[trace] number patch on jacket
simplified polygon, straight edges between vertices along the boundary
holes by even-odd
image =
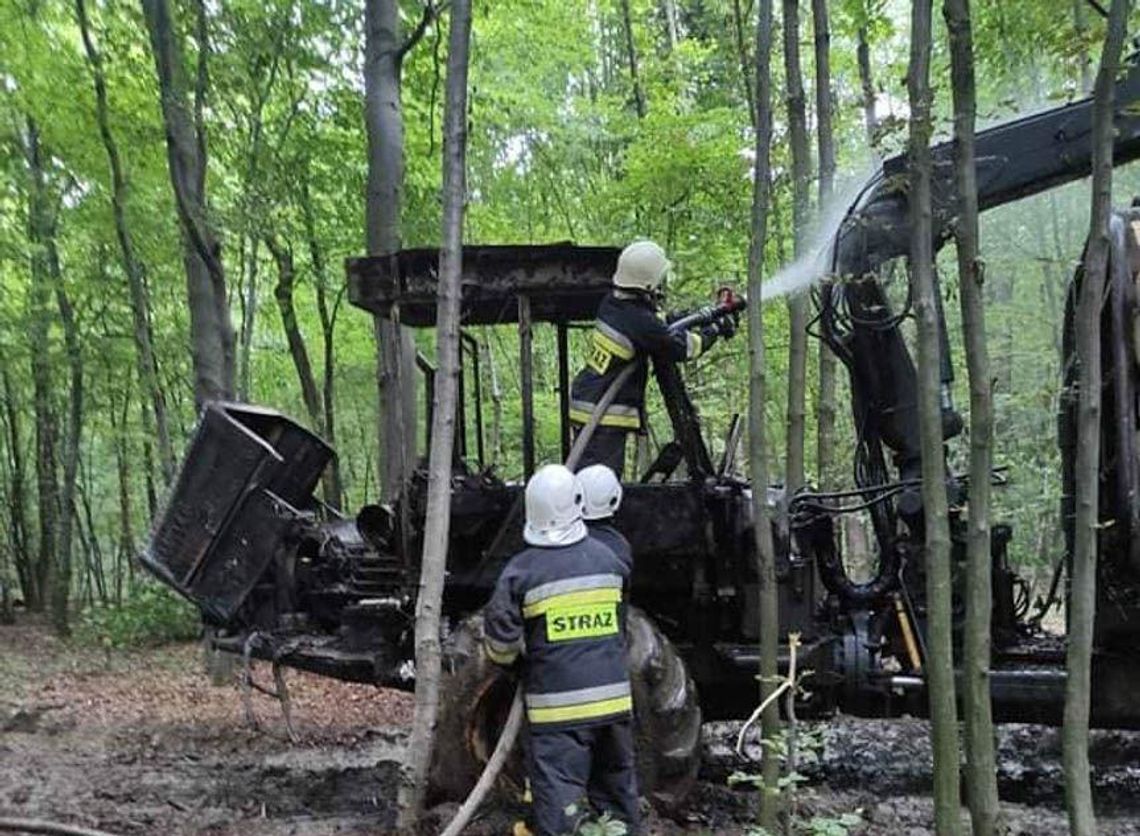
[[[600,375],[605,374],[612,360],[614,355],[597,340],[592,340],[591,348],[588,360],[588,366],[595,372]]]
[[[586,604],[560,608],[553,608],[546,613],[547,641],[554,642],[613,635],[619,632],[617,612],[617,603]]]

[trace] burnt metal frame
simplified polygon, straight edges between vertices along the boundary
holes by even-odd
[[[520,358],[520,393],[522,404],[524,478],[528,479],[535,471],[534,411],[533,356],[533,338],[531,304],[531,297],[524,293],[517,296],[517,316]]]
[[[610,247],[581,247],[566,243],[533,246],[464,246],[460,320],[464,326],[516,324],[518,331],[524,477],[530,478],[536,463],[534,423],[534,324],[545,322],[555,325],[558,373],[560,443],[563,459],[571,446],[569,329],[594,321],[599,304],[610,291],[619,249]],[[385,317],[398,308],[402,325],[426,328],[434,325],[439,250],[415,248],[387,256],[350,259],[347,263],[350,303]],[[653,365],[677,443],[681,446],[691,479],[715,475],[716,471],[702,434],[699,415],[689,396],[676,363],[660,360]],[[430,427],[434,367],[420,354],[416,361],[425,376],[427,416]],[[461,405],[457,418],[462,440],[456,449],[466,453],[465,407]],[[480,401],[476,399],[477,423],[481,424]],[[463,393],[462,367],[459,390]]]
[[[465,357],[469,357],[475,382],[474,393],[476,456],[477,469],[482,470],[486,465],[479,349],[477,341],[466,332],[460,331],[460,356],[456,424],[456,438],[455,453],[456,459],[466,461],[469,455],[468,438]],[[434,387],[437,368],[422,352],[417,351],[415,362],[424,379],[425,431],[426,447],[430,449],[432,427],[434,415]]]

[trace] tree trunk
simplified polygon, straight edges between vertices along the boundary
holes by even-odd
[[[787,95],[786,101],[792,154],[794,249],[796,259],[804,255],[810,197],[811,156],[806,123],[805,94],[800,63],[799,34],[799,0],[783,0],[783,41]],[[806,294],[792,294],[788,301],[789,317],[789,353],[785,484],[789,495],[794,494],[804,483],[808,298]]]
[[[930,136],[932,132],[930,74],[932,0],[915,0],[912,6],[910,62],[907,81],[911,116],[909,145],[911,236],[910,267],[918,334],[918,393],[922,459],[922,491],[925,531],[925,561],[928,625],[927,645],[928,651],[927,677],[934,758],[934,795],[936,832],[941,836],[955,836],[959,831],[959,764],[952,636],[952,601],[948,510],[945,483],[945,465],[939,392],[940,348],[938,306],[933,275]]]
[[[415,620],[416,682],[413,724],[400,794],[399,825],[411,829],[422,811],[434,743],[441,664],[440,633],[441,606],[450,531],[451,483],[460,360],[459,333],[463,227],[466,194],[467,82],[471,18],[470,0],[452,0],[447,67],[443,161],[443,213],[437,312],[436,347],[437,369],[433,411],[425,533]]]
[[[641,119],[645,118],[647,111],[646,102],[640,79],[639,66],[634,37],[630,0],[620,0],[627,58],[634,101],[637,115]]]
[[[670,54],[676,50],[679,40],[676,0],[662,0],[662,11],[665,18]]]
[[[29,341],[35,423],[36,479],[39,533],[34,571],[38,598],[29,603],[29,608],[42,609],[50,597],[49,584],[57,553],[57,532],[60,507],[57,462],[58,419],[54,403],[54,384],[51,366],[50,326],[52,318],[49,308],[53,285],[52,264],[58,265],[55,249],[55,220],[47,189],[38,126],[28,118],[25,151],[30,177],[28,224],[28,238],[32,248],[31,271]]]
[[[191,328],[196,407],[214,399],[231,399],[234,394],[234,336],[229,309],[220,245],[209,221],[205,183],[207,160],[203,115],[206,88],[207,32],[204,0],[195,2],[198,61],[193,115],[190,108],[182,44],[167,0],[141,0],[156,68],[166,139],[169,174],[183,238],[183,262],[186,275]]]
[[[327,438],[323,403],[312,368],[305,340],[298,323],[294,304],[295,266],[291,248],[282,242],[273,234],[266,234],[264,241],[277,266],[278,280],[274,293],[295,370],[301,387],[302,397],[311,426],[317,434]],[[331,465],[322,476],[323,494],[327,503],[336,508],[339,504],[339,485]]]
[[[158,379],[157,366],[149,325],[149,300],[143,277],[143,266],[137,255],[126,219],[126,182],[116,142],[110,128],[105,74],[101,56],[92,39],[86,9],[86,0],[75,0],[77,17],[95,91],[97,123],[109,164],[111,179],[111,206],[124,272],[127,278],[132,318],[137,368],[141,384],[145,387],[149,402],[144,400],[144,433],[154,430],[164,482],[169,485],[174,476],[175,466],[174,455],[167,418],[165,398]]]
[[[752,76],[754,68],[748,52],[746,36],[746,24],[739,0],[733,0],[733,18],[738,60],[744,97],[748,107],[750,123],[755,130],[757,122],[757,115],[755,97],[752,84]]]
[[[1074,472],[1075,490],[1075,528],[1068,614],[1067,673],[1063,731],[1063,765],[1070,832],[1076,836],[1092,836],[1096,831],[1090,780],[1088,750],[1092,649],[1095,613],[1101,418],[1101,308],[1108,264],[1113,155],[1114,84],[1117,77],[1130,1],[1113,0],[1094,90],[1092,122],[1093,158],[1090,230],[1075,323],[1078,360],[1080,365],[1076,463]]]
[[[865,127],[870,147],[874,148],[877,133],[878,123],[876,115],[876,95],[872,76],[866,26],[860,26],[857,33],[857,59],[858,71],[862,93]]]
[[[832,117],[832,101],[830,63],[830,33],[827,0],[812,0],[816,76],[815,81],[819,167],[819,213],[821,217],[827,212],[831,201],[836,164]],[[817,483],[825,489],[834,483],[834,439],[836,416],[836,357],[820,339],[818,364],[819,386],[817,409]]]
[[[235,339],[230,315],[220,245],[209,222],[206,191],[207,156],[204,114],[207,87],[208,33],[205,0],[195,0],[195,38],[198,48],[193,107],[191,113],[183,52],[183,46],[167,0],[141,0],[156,67],[166,138],[168,168],[183,240],[183,262],[186,275],[195,381],[195,407],[200,410],[208,401],[233,399],[235,376]],[[212,683],[219,686],[231,680],[234,671],[233,656],[217,652],[212,646],[208,629],[203,645],[206,671]]]
[[[131,399],[125,395],[120,415],[112,398],[109,411],[113,430],[115,434],[114,445],[115,451],[119,509],[119,540],[116,552],[114,580],[114,599],[117,606],[122,604],[124,567],[134,559],[135,547],[133,532],[127,425],[127,409]]]
[[[300,384],[303,400],[310,423],[316,433],[323,434],[323,413],[321,401],[305,341],[297,321],[293,295],[295,282],[295,268],[292,250],[288,245],[282,243],[274,234],[267,234],[264,239],[277,267],[278,279],[274,292],[291,357]]]
[[[970,390],[970,470],[968,516],[968,560],[965,597],[967,606],[962,677],[965,719],[966,789],[974,836],[996,836],[1000,829],[990,685],[992,589],[991,568],[990,500],[993,440],[993,407],[985,322],[982,265],[980,259],[975,151],[976,97],[972,27],[969,0],[945,0],[943,10],[949,35],[952,67],[956,179],[959,199],[955,229],[963,335]]]
[[[1082,93],[1087,94],[1091,92],[1093,83],[1091,68],[1091,62],[1086,40],[1088,36],[1088,28],[1085,5],[1089,0],[1073,0],[1073,16],[1074,32],[1079,43],[1078,58],[1080,65],[1080,81]]]
[[[251,365],[253,337],[259,301],[258,290],[259,258],[259,248],[260,240],[255,230],[249,237],[249,253],[247,258],[243,255],[239,262],[246,261],[244,288],[240,288],[241,306],[241,314],[238,351],[238,373],[237,388],[239,400],[248,399],[251,383]],[[246,212],[254,211],[252,205],[246,204]]]
[[[0,383],[3,387],[5,428],[7,445],[9,452],[9,489],[7,493],[9,532],[14,562],[23,599],[27,606],[34,609],[32,603],[40,601],[40,590],[37,576],[30,551],[29,532],[25,494],[26,474],[20,427],[20,411],[17,407],[8,366],[0,363]]]
[[[264,200],[260,165],[263,153],[265,107],[270,100],[278,77],[285,42],[284,35],[289,25],[287,18],[280,14],[274,17],[274,26],[265,52],[257,56],[263,70],[251,76],[248,97],[250,101],[248,137],[246,141],[246,162],[240,202],[245,227],[241,234],[249,239],[248,259],[238,259],[247,280],[243,290],[238,369],[238,391],[240,400],[247,400],[251,385],[251,359],[258,306],[259,244],[265,232]],[[281,134],[275,140],[279,149],[292,123],[291,119],[285,121]]]
[[[1063,293],[1068,281],[1066,265],[1067,257],[1060,237],[1061,225],[1056,193],[1050,193],[1048,197],[1052,250],[1052,257],[1043,259],[1042,264],[1042,284],[1052,336],[1052,340],[1058,363],[1056,376],[1060,376],[1060,366],[1064,359],[1064,353],[1062,335],[1063,324],[1062,305],[1058,297],[1058,293]],[[1045,252],[1050,248],[1044,234],[1044,222],[1040,226],[1042,233],[1040,239],[1040,251]]]
[[[833,190],[836,167],[836,156],[832,123],[833,109],[830,63],[830,30],[827,0],[811,0],[814,32],[815,88],[819,167],[819,212],[825,212]]]
[[[78,468],[81,478],[77,483],[75,494],[80,501],[77,505],[82,505],[82,518],[78,507],[73,509],[74,525],[84,551],[87,573],[90,577],[89,586],[93,588],[91,596],[98,595],[100,603],[104,605],[108,604],[105,564],[95,525],[95,518],[90,497],[92,492],[90,458],[89,453],[87,466]]]
[[[757,303],[748,308],[750,375],[749,425],[749,452],[755,543],[759,584],[760,631],[760,701],[766,700],[776,687],[779,638],[778,593],[775,571],[775,555],[766,499],[768,472],[764,414],[766,400],[767,374],[763,337],[763,307]],[[750,244],[748,262],[750,299],[761,299],[770,196],[770,166],[772,119],[770,56],[773,43],[773,19],[772,0],[760,0],[755,42],[757,113]],[[770,747],[765,745],[762,766],[761,825],[769,832],[775,832],[779,803],[778,790],[779,760]],[[764,740],[772,740],[780,732],[778,708],[774,700],[761,717],[761,729]]]
[[[70,635],[69,606],[72,571],[73,529],[75,518],[75,501],[83,417],[83,355],[73,306],[65,288],[57,263],[54,272],[55,295],[62,325],[69,372],[69,408],[64,441],[63,473],[58,550],[55,563],[55,574],[52,586],[52,613],[55,630],[61,636]]]
[[[154,467],[150,438],[144,430],[141,440],[142,459],[144,479],[144,487],[147,506],[147,518],[151,520],[156,518],[158,499],[153,477]],[[145,429],[147,425],[145,404],[140,400],[140,414],[142,418],[142,425]]]
[[[394,0],[365,0],[366,38],[364,74],[366,131],[368,143],[368,188],[366,209],[367,245],[370,256],[394,254],[402,247],[400,227],[404,176],[404,134],[401,95],[402,58],[413,42],[400,43],[399,4]],[[415,343],[411,332],[389,318],[376,317],[374,323],[377,345],[377,381],[381,419],[378,425],[382,496],[393,501],[416,464]]]
[[[330,308],[328,296],[329,290],[328,275],[323,251],[317,236],[315,219],[306,176],[301,185],[301,205],[313,274],[318,312],[322,333],[322,404],[324,416],[323,427],[324,438],[332,448],[336,448],[335,372],[335,329],[340,296]],[[326,493],[326,502],[334,508],[340,510],[343,499],[343,485],[339,458],[334,457],[329,465]]]

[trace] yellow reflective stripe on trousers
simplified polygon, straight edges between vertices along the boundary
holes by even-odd
[[[529,722],[536,724],[566,722],[598,718],[630,712],[632,708],[632,696],[624,696],[616,698],[556,707],[535,707],[526,709]]]
[[[605,588],[587,589],[550,596],[523,606],[523,612],[524,618],[532,618],[544,614],[552,608],[558,608],[599,603],[620,603],[622,591],[620,587]]]
[[[610,413],[604,413],[599,422],[599,425],[637,430],[641,427],[639,415],[617,415]],[[592,416],[591,412],[573,408],[568,411],[570,420],[583,426],[587,424]]]

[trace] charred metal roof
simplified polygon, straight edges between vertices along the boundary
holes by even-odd
[[[589,247],[566,242],[544,245],[506,246],[467,246],[463,247],[461,320],[464,325],[504,324],[517,322],[519,296],[529,297],[532,321],[568,322],[593,320],[600,302],[610,287],[620,249],[612,247]],[[439,249],[407,249],[389,256],[353,258],[346,262],[351,304],[386,317],[397,305],[401,323],[423,328],[435,324],[439,261]]]

